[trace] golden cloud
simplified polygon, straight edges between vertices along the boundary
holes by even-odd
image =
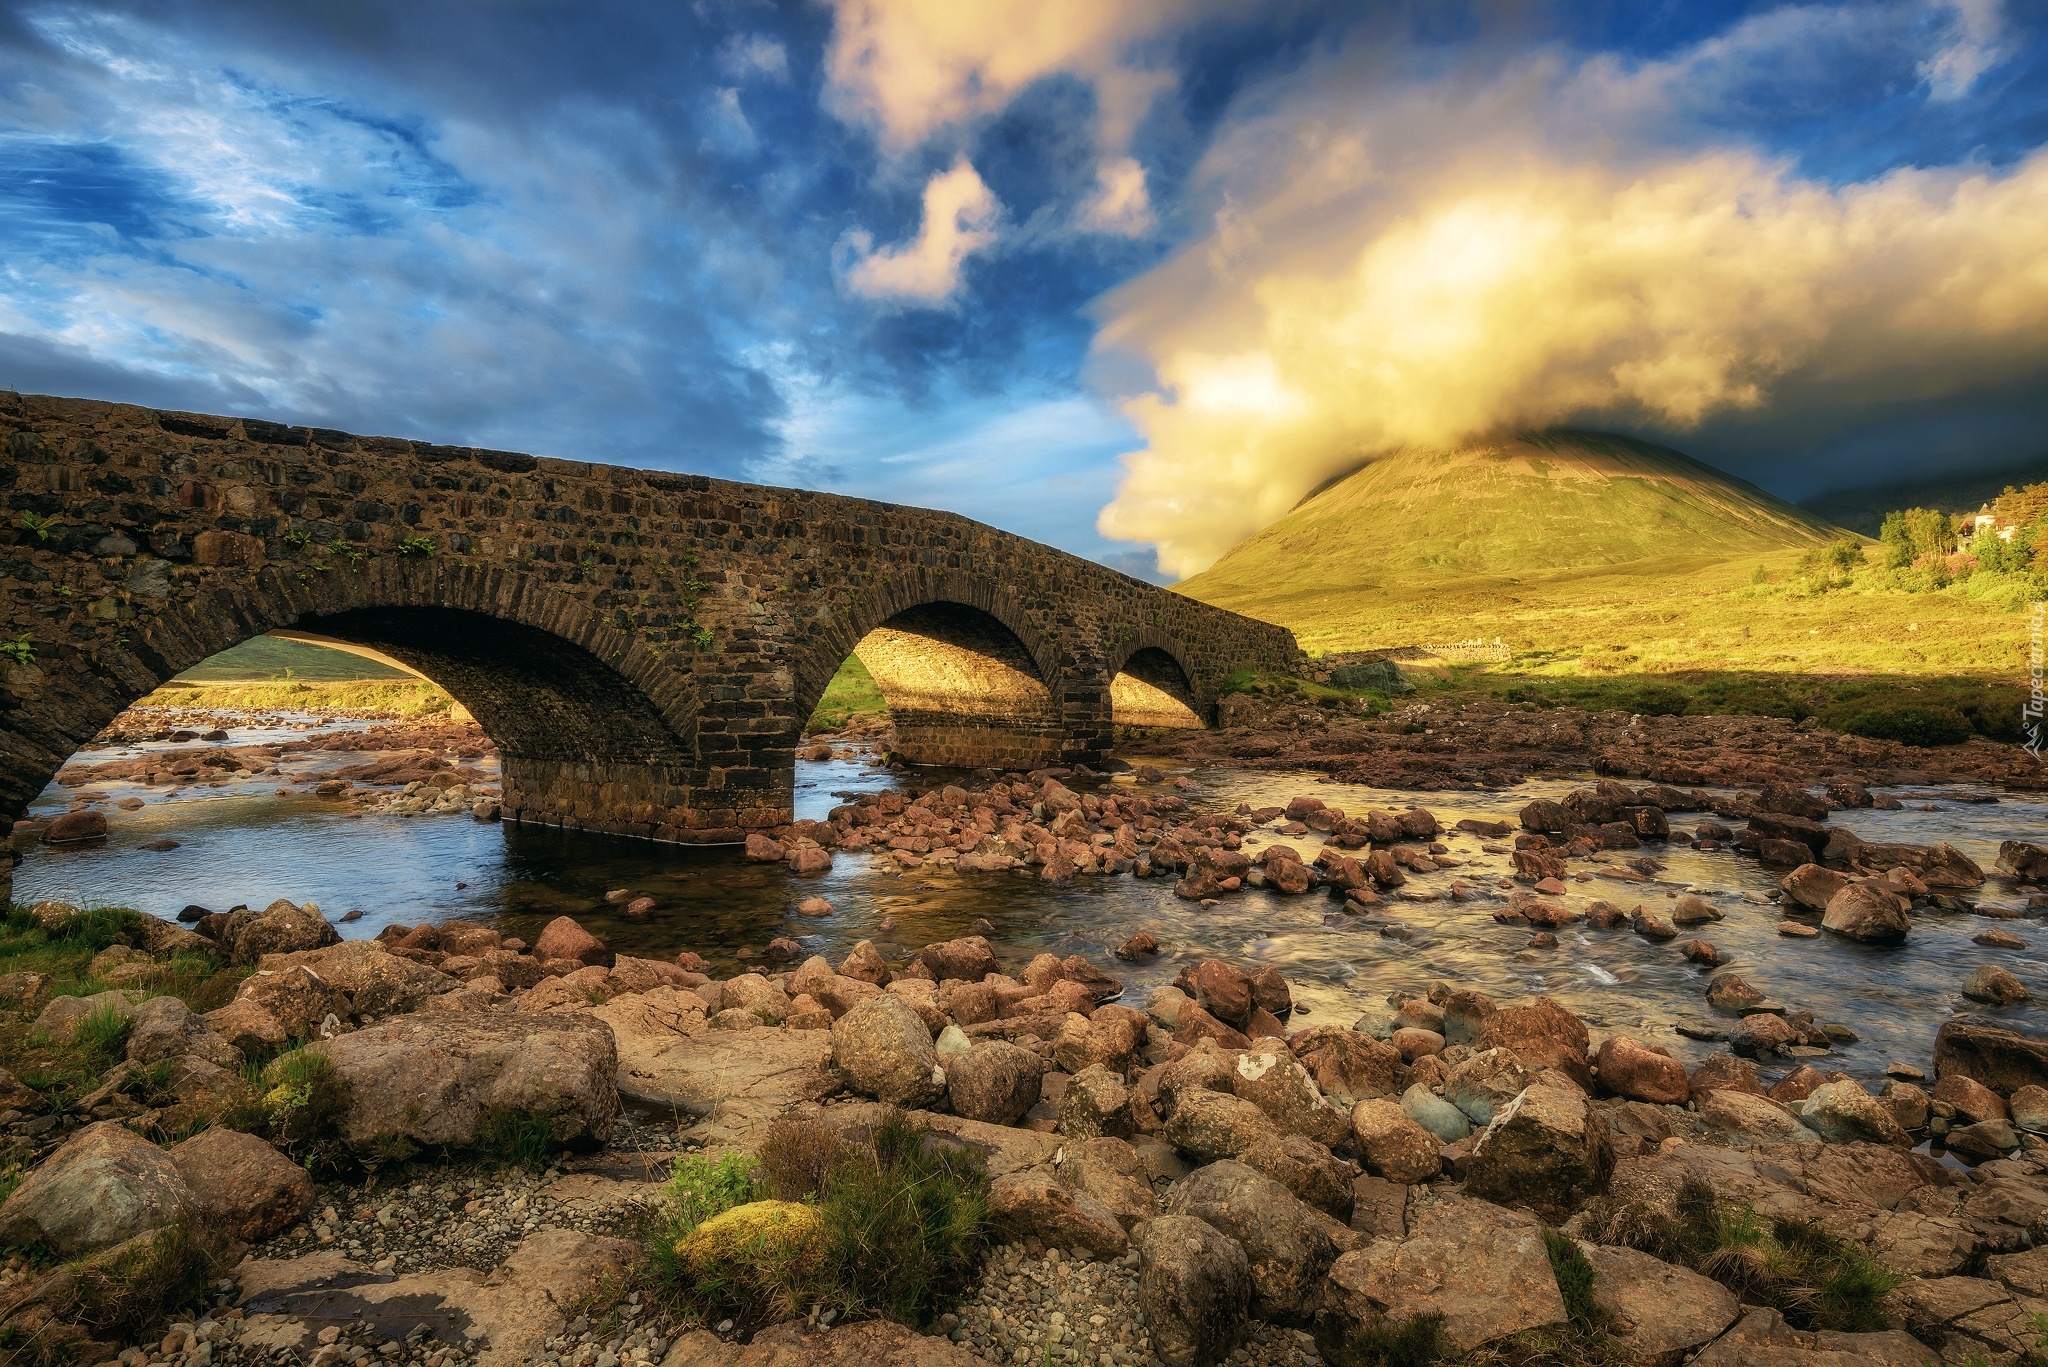
[[[1209,237],[1107,300],[1099,346],[1144,360],[1159,389],[1126,399],[1124,411],[1146,440],[1098,524],[1105,536],[1154,543],[1164,570],[1194,574],[1326,480],[1380,453],[1609,414],[1682,431],[1714,413],[1769,404],[1775,383],[1795,372],[1833,394],[1941,395],[2048,365],[2048,148],[2002,174],[1979,168],[1902,170],[1862,183],[1827,187],[1749,152],[1703,152],[1630,166],[1573,161],[1516,140],[1496,141],[1449,162],[1425,154],[1376,163],[1365,135],[1322,120],[1238,140],[1210,173],[1227,185]],[[1230,184],[1236,168],[1258,177],[1249,194]],[[1275,137],[1289,149],[1273,166]]]

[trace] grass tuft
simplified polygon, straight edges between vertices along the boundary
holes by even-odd
[[[1420,1314],[1402,1318],[1388,1318],[1346,1334],[1329,1315],[1319,1318],[1316,1331],[1316,1345],[1321,1358],[1332,1367],[1433,1367],[1450,1361],[1455,1352],[1444,1332],[1442,1315]]]
[[[759,1151],[759,1159],[769,1191],[778,1199],[789,1201],[813,1200],[817,1197],[839,1155],[840,1145],[837,1133],[814,1112],[790,1111],[778,1116],[770,1126]]]

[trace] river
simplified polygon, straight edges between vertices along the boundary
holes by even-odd
[[[1510,998],[1545,992],[1602,1029],[1633,1033],[1693,1062],[1719,1047],[1679,1037],[1675,1024],[1711,1018],[1702,998],[1707,972],[1683,959],[1678,945],[1574,924],[1560,931],[1555,949],[1529,948],[1530,930],[1493,921],[1508,860],[1462,832],[1444,837],[1460,868],[1411,877],[1398,899],[1370,921],[1344,914],[1329,898],[1249,890],[1208,909],[1175,897],[1170,879],[1086,878],[1049,886],[1024,873],[899,872],[883,858],[839,853],[829,874],[798,880],[778,865],[747,865],[735,848],[695,849],[444,816],[359,815],[260,778],[178,793],[116,782],[92,785],[112,803],[140,798],[137,810],[110,810],[111,836],[95,847],[28,847],[14,883],[16,900],[122,905],[169,917],[190,903],[218,910],[282,898],[317,901],[331,920],[360,909],[342,933],[367,938],[389,924],[468,918],[532,940],[551,917],[571,914],[618,951],[659,958],[694,949],[723,973],[761,965],[768,940],[786,934],[836,962],[857,940],[870,939],[892,960],[988,920],[999,948],[1019,965],[1033,952],[1086,953],[1123,979],[1134,1004],[1194,956],[1280,966],[1311,1022],[1343,1023],[1440,980]],[[1827,1063],[1875,1084],[1892,1059],[1928,1069],[1935,1030],[1962,1002],[1956,989],[1978,964],[2000,963],[2038,994],[2048,990],[2048,935],[2035,920],[2005,921],[1970,913],[1918,912],[1909,945],[1892,949],[1778,935],[1779,910],[1755,899],[1775,888],[1777,875],[1746,854],[1644,847],[1666,865],[1650,882],[1597,877],[1570,885],[1569,905],[1602,898],[1625,910],[1641,902],[1668,916],[1670,898],[1690,889],[1714,902],[1727,919],[1695,930],[1772,999],[1849,1026],[1863,1037]],[[1537,781],[1499,792],[1405,793],[1322,782],[1317,774],[1183,766],[1194,811],[1278,805],[1303,792],[1344,808],[1428,806],[1447,827],[1463,816],[1510,820],[1523,804],[1591,781]],[[1954,789],[1891,790],[1902,809],[1834,812],[1830,820],[1871,842],[1953,843],[1989,871],[2001,840],[2048,831],[2048,806],[2040,798]],[[942,776],[839,760],[798,763],[798,817],[823,817],[844,793],[897,785],[928,786]],[[1141,966],[1115,962],[1108,950],[1139,929],[1152,932],[1166,952]],[[603,894],[621,887],[656,898],[660,909],[644,922],[620,918]],[[232,745],[306,736],[298,726],[228,725]],[[1971,901],[2022,909],[2027,896],[1995,876]],[[1982,948],[1971,937],[1996,924],[2028,941],[2024,950]],[[52,784],[31,813],[54,817],[75,795]],[[1481,900],[1457,903],[1445,896],[1455,876],[1480,886]],[[798,902],[817,895],[833,903],[829,917],[799,916]],[[93,761],[139,755],[146,745],[94,750]],[[352,752],[305,762],[362,763],[374,755]],[[1407,939],[1380,933],[1389,915],[1407,927]],[[1311,859],[1319,836],[1289,841]]]

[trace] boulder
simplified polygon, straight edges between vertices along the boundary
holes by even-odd
[[[1354,1205],[1356,1170],[1353,1165],[1335,1157],[1328,1148],[1302,1136],[1289,1134],[1260,1137],[1239,1155],[1236,1161],[1281,1183],[1298,1198],[1340,1220],[1349,1220]]]
[[[1053,1175],[1040,1171],[1023,1171],[997,1177],[991,1185],[988,1197],[989,1220],[1000,1238],[1017,1243],[1033,1236],[1048,1246],[1078,1250],[1092,1257],[1117,1257],[1126,1251],[1129,1242],[1124,1227],[1113,1212],[1086,1192],[1060,1184]]]
[[[1955,1073],[1939,1078],[1933,1089],[1932,1098],[1952,1107],[1965,1125],[1991,1119],[2008,1119],[2011,1113],[2006,1101],[1995,1092],[1970,1078]]]
[[[1330,1270],[1323,1309],[1316,1318],[1315,1337],[1323,1360],[1336,1365],[1362,1361],[1351,1345],[1387,1320],[1430,1314],[1441,1316],[1445,1338],[1459,1354],[1523,1330],[1564,1322],[1567,1313],[1545,1250],[1542,1224],[1526,1215],[1478,1200],[1454,1198],[1417,1204],[1411,1211],[1406,1239],[1382,1238],[1338,1258]]]
[[[1546,997],[1540,997],[1530,1004],[1497,1009],[1487,1020],[1475,1045],[1480,1049],[1506,1048],[1532,1073],[1556,1067],[1589,1093],[1595,1082],[1587,1054],[1589,1036],[1586,1026],[1576,1015]]]
[[[1260,1108],[1235,1096],[1202,1089],[1178,1091],[1172,1111],[1161,1130],[1161,1138],[1199,1163],[1234,1157],[1262,1137],[1278,1134],[1277,1128]]]
[[[1459,989],[1448,994],[1442,1004],[1443,1018],[1443,1034],[1448,1045],[1475,1044],[1487,1023],[1499,1008],[1489,995],[1475,990]]]
[[[1738,974],[1731,972],[1715,974],[1709,981],[1706,996],[1709,1006],[1718,1011],[1739,1016],[1746,1009],[1760,1005],[1766,1001],[1766,994],[1750,984]]]
[[[225,1006],[206,1013],[203,1018],[208,1026],[228,1044],[247,1057],[263,1055],[280,1050],[295,1033],[300,1038],[306,1038],[306,1032],[288,1032],[270,1011],[255,1001],[238,998]]]
[[[1727,1135],[1749,1143],[1805,1142],[1820,1138],[1786,1106],[1763,1095],[1732,1089],[1715,1089],[1695,1097],[1696,1114],[1703,1123]]]
[[[863,939],[855,944],[839,968],[839,975],[880,987],[888,984],[892,976],[880,953],[870,940]]]
[[[1115,1216],[1127,1231],[1155,1217],[1157,1210],[1144,1161],[1128,1142],[1110,1137],[1099,1137],[1061,1146],[1055,1177],[1064,1186],[1092,1197]]]
[[[1608,1328],[1632,1361],[1648,1367],[1675,1367],[1689,1351],[1716,1338],[1739,1318],[1741,1308],[1736,1296],[1718,1282],[1633,1249],[1580,1243],[1579,1248],[1593,1269],[1593,1302]]]
[[[1285,1047],[1243,1052],[1235,1057],[1232,1072],[1232,1089],[1237,1097],[1252,1103],[1272,1119],[1282,1133],[1299,1134],[1331,1147],[1343,1144],[1351,1132],[1348,1112],[1326,1099],[1305,1067]]]
[[[839,1083],[827,1070],[830,1053],[829,1031],[756,1030],[738,1033],[699,1031],[618,1035],[620,1093],[657,1109],[700,1118],[691,1136],[707,1145],[733,1145],[752,1151],[778,1116],[806,1100],[814,1101],[838,1089]],[[694,1009],[683,1016],[685,1024],[702,1018]]]
[[[243,1056],[175,996],[160,996],[146,1000],[134,1008],[125,1057],[132,1063],[147,1064],[191,1054],[222,1068],[239,1068]]]
[[[1493,1048],[1470,1054],[1452,1067],[1444,1082],[1443,1097],[1460,1109],[1475,1126],[1490,1123],[1496,1113],[1529,1085],[1531,1075],[1511,1049]]]
[[[1685,894],[1678,897],[1672,907],[1671,920],[1674,925],[1682,927],[1724,920],[1724,914],[1703,899],[1693,894]]]
[[[1605,1191],[1615,1160],[1603,1117],[1579,1093],[1540,1083],[1530,1086],[1496,1116],[1478,1138],[1466,1160],[1464,1172],[1467,1192],[1485,1199],[1524,1206],[1559,1224],[1585,1201]]]
[[[1934,1053],[1935,1072],[1938,1079],[1955,1073],[1976,1080],[2003,1096],[2027,1086],[2048,1088],[2048,1043],[1984,1021],[1965,1017],[1953,1017],[1943,1023],[1937,1034]]]
[[[1319,1091],[1327,1098],[1345,1104],[1397,1092],[1402,1065],[1398,1052],[1389,1045],[1362,1032],[1331,1026],[1317,1026],[1294,1034],[1288,1042],[1291,1050],[1306,1069]]]
[[[1147,1039],[1146,1020],[1142,1014],[1122,1007],[1106,1006],[1097,1009],[1093,1018],[1073,1013],[1067,1014],[1053,1042],[1055,1063],[1065,1071],[1076,1073],[1090,1066],[1104,1066],[1118,1072],[1127,1071]]]
[[[1160,1067],[1157,1073],[1155,1091],[1166,1112],[1170,1114],[1182,1095],[1194,1091],[1205,1090],[1234,1096],[1236,1052],[1227,1052],[1213,1041],[1205,1040],[1178,1058]]]
[[[236,992],[236,1003],[246,1002],[267,1012],[288,1037],[312,1038],[330,1013],[344,1019],[354,1011],[349,998],[303,964],[280,970],[260,970],[245,980]]]
[[[2009,1099],[2010,1120],[2018,1129],[2033,1133],[2048,1133],[2048,1090],[2038,1086],[2025,1086],[2014,1091]]]
[[[1974,970],[1965,981],[1961,990],[1963,996],[1972,1000],[2001,1007],[2029,1000],[2029,990],[2009,971],[1995,965],[1983,965]]]
[[[1434,1178],[1440,1170],[1439,1143],[1436,1137],[1415,1121],[1399,1103],[1384,1097],[1357,1102],[1350,1116],[1358,1150],[1368,1172],[1395,1182],[1413,1184]]]
[[[1848,876],[1815,863],[1805,863],[1794,869],[1780,880],[1780,887],[1790,902],[1814,911],[1825,911],[1830,900],[1850,882]]]
[[[1696,1100],[1711,1091],[1727,1089],[1762,1096],[1764,1089],[1754,1064],[1731,1053],[1710,1055],[1688,1078],[1689,1095]]]
[[[231,955],[236,963],[253,964],[267,954],[307,951],[339,943],[339,933],[324,918],[316,904],[296,905],[279,898],[261,911],[242,910],[231,913],[221,931],[219,942]]]
[[[978,1121],[1000,1125],[1016,1125],[1039,1099],[1045,1064],[1036,1052],[1004,1041],[985,1041],[973,1044],[965,1051],[943,1057],[949,1102],[954,1113]]]
[[[285,1158],[267,1143],[254,1136],[217,1125],[175,1146],[169,1154],[192,1196],[194,1213],[208,1226],[244,1243],[257,1243],[289,1227],[310,1207],[315,1193],[307,1170]]]
[[[53,999],[39,1012],[33,1027],[34,1031],[58,1040],[69,1041],[75,1037],[79,1023],[88,1016],[103,1010],[111,1010],[123,1020],[131,1020],[134,1012],[128,993],[117,989],[86,996],[61,996]]]
[[[1615,1094],[1635,1100],[1658,1104],[1682,1104],[1689,1099],[1691,1088],[1684,1066],[1665,1052],[1624,1036],[1611,1036],[1602,1043],[1597,1056],[1597,1069],[1600,1083]]]
[[[1121,1076],[1098,1064],[1091,1066],[1072,1076],[1060,1098],[1057,1111],[1059,1131],[1070,1138],[1085,1140],[1100,1137],[1128,1138],[1134,1130],[1130,1093]]]
[[[55,845],[75,843],[104,838],[108,832],[108,822],[104,813],[93,810],[78,810],[64,813],[51,820],[41,833],[40,838],[43,843]]]
[[[192,1209],[193,1196],[171,1155],[117,1123],[109,1121],[89,1125],[75,1133],[26,1177],[0,1208],[0,1245],[13,1246],[40,1242],[61,1258],[82,1257],[177,1220]]]
[[[749,973],[736,976],[722,984],[721,1010],[740,1010],[752,1015],[763,1024],[779,1024],[789,1012],[790,999],[786,991],[760,974]]]
[[[313,1046],[328,1057],[349,1098],[338,1128],[346,1143],[360,1148],[393,1138],[424,1146],[464,1147],[475,1142],[480,1128],[496,1116],[517,1115],[544,1121],[555,1143],[602,1138],[618,1114],[617,1055],[611,1028],[586,1014],[450,1014],[402,1016]]]
[[[1894,1079],[1887,1082],[1879,1094],[1879,1099],[1889,1108],[1901,1127],[1909,1131],[1919,1130],[1926,1126],[1931,1112],[1929,1097],[1923,1089],[1906,1081]]]
[[[1187,1216],[1167,1215],[1151,1221],[1139,1242],[1140,1261],[1138,1303],[1155,1355],[1168,1367],[1217,1367],[1242,1344],[1248,1332],[1253,1285],[1244,1248],[1204,1220]]]
[[[1247,1023],[1255,1004],[1252,980],[1237,968],[1220,960],[1204,959],[1182,971],[1174,985],[1216,1019],[1241,1030]]]
[[[915,1009],[900,996],[884,993],[849,1011],[831,1027],[831,1065],[852,1090],[891,1105],[912,1109],[925,1107],[946,1093],[947,1081],[934,1048],[932,1035]]]
[[[1173,1186],[1165,1202],[1167,1214],[1199,1218],[1232,1239],[1244,1250],[1253,1286],[1252,1314],[1279,1323],[1303,1323],[1314,1311],[1324,1275],[1336,1256],[1336,1249],[1317,1214],[1278,1182],[1238,1162],[1224,1160],[1200,1168]]]
[[[1865,1142],[1891,1145],[1910,1149],[1914,1143],[1887,1105],[1871,1095],[1851,1078],[1819,1086],[1806,1099],[1801,1109],[1801,1117],[1805,1124],[1826,1139],[1835,1142]]]
[[[1229,1048],[1238,1049],[1248,1048],[1250,1041],[1242,1032],[1220,1020],[1195,1001],[1187,1000],[1177,1010],[1173,1038],[1175,1043],[1192,1046],[1202,1039],[1213,1040]]]
[[[1418,1081],[1401,1096],[1401,1104],[1404,1111],[1442,1143],[1449,1144],[1463,1140],[1471,1131],[1471,1121],[1457,1107],[1430,1090],[1427,1084]]]
[[[1847,884],[1828,901],[1822,920],[1822,929],[1865,943],[1880,944],[1899,944],[1904,942],[1911,928],[1905,899],[1870,880]]]
[[[390,951],[375,941],[354,940],[312,950],[266,955],[256,963],[259,971],[281,971],[304,966],[334,988],[347,992],[355,1015],[366,1017],[383,1017],[413,1011],[430,998],[455,989],[458,985],[453,977]]]
[[[1000,964],[988,941],[983,936],[971,936],[925,945],[916,956],[941,983],[951,978],[971,983],[980,983],[988,973],[1000,973]]]
[[[2009,840],[2001,843],[1997,863],[2017,880],[2027,882],[2048,882],[2048,848],[2036,843],[2017,840]]]

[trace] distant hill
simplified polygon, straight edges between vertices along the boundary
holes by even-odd
[[[309,682],[406,679],[413,676],[375,661],[311,643],[259,635],[219,653],[177,676],[181,680],[210,683],[258,681],[286,676]]]
[[[2021,486],[2048,480],[2048,452],[2003,470],[1902,482],[1867,488],[1828,491],[1802,500],[1800,506],[1816,516],[1867,535],[1875,537],[1887,512],[1912,507],[1927,507],[1950,513],[1973,511],[1996,498],[2007,486]]]
[[[1838,529],[1793,505],[1665,447],[1598,433],[1556,430],[1453,451],[1413,449],[1380,458],[1320,491],[1176,589],[1195,598],[1294,625],[1280,602],[1298,591],[1403,593],[1438,590],[1479,577],[1510,584],[1531,573],[1705,557],[1718,561],[1811,546],[1841,534]]]

